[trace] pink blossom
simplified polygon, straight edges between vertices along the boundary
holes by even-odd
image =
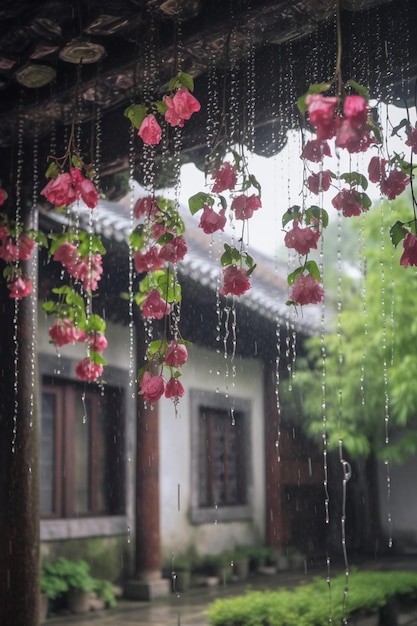
[[[317,194],[328,190],[331,184],[331,174],[329,170],[327,170],[317,173],[312,173],[307,179],[307,184],[309,189],[312,193]]]
[[[156,402],[160,399],[164,392],[165,384],[164,380],[162,376],[153,376],[147,371],[145,371],[140,381],[141,388],[139,394],[139,395],[143,395],[144,401],[152,403]]]
[[[251,287],[248,275],[246,270],[242,268],[239,268],[235,265],[231,265],[223,269],[223,286],[220,290],[220,294],[225,296],[229,294],[239,296],[244,294]]]
[[[99,195],[94,185],[90,180],[84,178],[79,186],[79,189],[82,200],[88,208],[92,209],[96,207],[99,199]]]
[[[361,96],[357,95],[351,95],[347,96],[344,102],[343,111],[344,117],[348,119],[352,125],[359,126],[364,126],[367,122],[369,108],[366,99]]]
[[[148,114],[143,120],[139,129],[138,134],[141,138],[145,144],[154,145],[159,144],[161,140],[162,136],[162,130],[154,114]]]
[[[32,292],[32,284],[30,279],[24,278],[19,276],[12,281],[7,284],[7,286],[10,292],[8,297],[20,300],[28,295]]]
[[[324,156],[331,156],[330,147],[326,141],[322,141],[318,139],[314,139],[307,142],[301,154],[301,158],[308,160],[312,162],[320,162]]]
[[[416,236],[412,233],[408,233],[403,241],[403,246],[404,250],[400,260],[400,264],[405,267],[412,266],[417,266],[417,240]]]
[[[162,259],[167,262],[176,263],[182,260],[185,256],[188,250],[186,242],[183,236],[181,235],[176,237],[175,237],[161,247],[159,254],[160,259]]]
[[[183,86],[178,89],[173,97],[165,96],[164,95],[163,100],[167,107],[167,110],[165,114],[165,120],[172,126],[177,126],[184,127],[184,120],[188,120],[194,112],[200,111],[201,106],[197,99],[193,96],[185,86]]]
[[[17,245],[13,241],[12,237],[8,236],[4,238],[0,239],[0,259],[2,259],[7,263],[11,263],[17,261],[19,258],[19,250]]]
[[[417,155],[417,125],[416,127],[408,131],[407,132],[407,139],[404,144],[412,148],[412,152]]]
[[[67,241],[63,241],[56,249],[53,255],[53,259],[61,263],[66,269],[72,267],[76,264],[80,257],[77,249],[75,245]]]
[[[233,198],[231,205],[231,209],[235,211],[235,216],[237,220],[243,220],[248,219],[252,217],[254,211],[259,209],[261,206],[261,200],[257,195],[253,194],[250,197],[243,194]]]
[[[387,178],[381,180],[380,185],[381,192],[386,195],[388,199],[393,200],[404,191],[409,182],[409,176],[400,170],[396,169],[391,170]]]
[[[306,104],[308,108],[310,123],[317,128],[317,140],[324,140],[329,139],[335,135],[336,129],[336,111],[339,101],[337,97],[327,97],[320,94],[308,94],[306,98]]]
[[[172,398],[176,403],[179,398],[184,396],[185,391],[183,386],[179,379],[174,377],[171,377],[166,386],[165,393],[165,398]]]
[[[0,189],[0,206],[2,206],[6,200],[8,196],[8,195],[5,189],[1,188]]]
[[[150,195],[141,198],[136,201],[134,208],[134,216],[138,219],[142,216],[150,217],[156,215],[159,211],[159,207],[156,198]]]
[[[346,217],[358,216],[365,210],[360,203],[360,193],[353,189],[348,189],[344,188],[332,199],[332,203],[334,207],[338,210],[342,210],[342,214]]]
[[[220,193],[226,190],[233,190],[237,182],[237,174],[235,168],[228,162],[224,162],[219,170],[213,170],[211,176],[215,180],[212,189],[212,193]]]
[[[375,156],[370,159],[368,166],[368,173],[369,181],[373,183],[379,183],[386,178],[386,166],[387,162],[385,159]]]
[[[166,227],[163,223],[155,222],[154,221],[151,225],[153,236],[156,241],[166,233],[171,232],[171,230],[167,228]]]
[[[348,118],[341,120],[337,130],[335,145],[339,148],[345,148],[350,153],[365,152],[371,144],[375,142],[375,140],[371,134],[371,129],[367,124],[363,125],[358,125]]]
[[[221,209],[218,213],[206,204],[203,208],[203,213],[200,219],[199,227],[207,234],[211,234],[219,230],[223,231],[226,224],[225,210]]]
[[[170,366],[177,367],[181,367],[187,361],[188,357],[188,352],[186,346],[177,342],[178,341],[173,340],[169,345],[166,353],[164,359],[165,363]]]
[[[312,248],[316,249],[320,234],[318,231],[310,227],[300,228],[297,220],[294,220],[293,228],[286,233],[284,241],[286,248],[293,248],[301,255],[307,255]]]
[[[88,343],[91,351],[101,353],[107,348],[108,344],[106,337],[101,332],[95,331],[90,331],[88,334]]]
[[[29,259],[33,251],[35,244],[32,238],[28,234],[23,233],[19,238],[17,244],[18,249],[19,259],[25,261]]]
[[[78,196],[77,192],[73,184],[73,179],[69,173],[62,173],[57,178],[49,180],[46,186],[42,189],[41,194],[45,196],[49,202],[57,206],[68,206],[72,204],[77,200]]]
[[[290,291],[290,297],[292,301],[296,302],[300,305],[315,304],[322,302],[324,298],[324,291],[319,281],[310,274],[299,274],[296,279]]]
[[[57,347],[61,347],[65,345],[83,341],[85,340],[86,336],[84,331],[78,328],[67,318],[56,319],[50,328],[48,332],[51,340]]]
[[[66,267],[69,274],[83,283],[83,288],[90,293],[96,290],[103,271],[102,264],[102,256],[99,254],[90,254],[85,258],[78,256],[77,262],[72,265]]]
[[[75,372],[77,377],[81,380],[92,382],[96,381],[103,373],[103,365],[91,361],[89,357],[86,357],[76,365]]]
[[[134,254],[134,263],[136,272],[141,273],[151,271],[155,271],[163,268],[165,264],[164,260],[159,257],[159,250],[156,246],[152,246],[146,253],[139,253]]]
[[[171,309],[170,304],[163,299],[160,294],[158,290],[154,289],[148,293],[144,302],[142,306],[142,311],[145,318],[152,319],[162,319],[164,316],[169,314]]]

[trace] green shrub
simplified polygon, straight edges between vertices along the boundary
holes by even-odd
[[[312,583],[300,586],[293,590],[265,591],[253,591],[240,596],[216,601],[209,606],[208,613],[210,623],[214,626],[321,626],[328,623],[330,614],[333,623],[341,623],[342,619],[356,613],[370,614],[383,606],[392,598],[399,598],[402,602],[417,599],[417,572],[358,572],[354,570],[349,575],[347,596],[345,593],[346,581],[345,575],[340,575],[331,580],[330,585],[324,579],[316,578]],[[346,607],[342,604],[346,596]]]

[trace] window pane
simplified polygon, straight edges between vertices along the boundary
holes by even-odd
[[[55,447],[56,411],[56,398],[55,394],[47,393],[43,393],[42,398],[41,424],[40,433],[40,446],[41,450],[40,461],[40,498],[41,514],[46,516],[54,513],[55,504],[54,499],[55,474],[56,470],[55,465],[55,455],[54,451]]]

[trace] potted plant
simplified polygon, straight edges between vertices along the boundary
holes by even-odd
[[[89,611],[90,593],[94,591],[95,583],[95,579],[89,574],[89,566],[87,562],[83,560],[75,561],[70,560],[60,556],[53,565],[56,573],[67,585],[67,591],[66,595],[67,601],[67,605],[71,612],[77,614],[85,613]]]
[[[49,605],[49,600],[54,600],[63,595],[67,592],[68,586],[65,580],[61,576],[57,574],[54,567],[54,563],[45,562],[42,567],[40,578],[40,590],[41,594],[40,611],[40,622],[44,621],[47,617]]]
[[[170,574],[172,579],[172,590],[175,592],[183,592],[188,590],[190,585],[191,575],[191,568],[190,563],[187,559],[179,557],[175,557],[172,561],[171,566],[171,570]]]
[[[249,574],[250,556],[250,546],[237,546],[233,551],[231,555],[233,565],[233,569],[234,575],[239,581],[243,581],[247,580]]]

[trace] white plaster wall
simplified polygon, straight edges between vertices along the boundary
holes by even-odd
[[[222,354],[192,346],[189,350],[189,359],[183,370],[182,382],[187,392],[180,401],[176,415],[172,401],[164,399],[160,403],[159,427],[160,447],[160,509],[162,552],[164,558],[185,552],[190,546],[194,546],[198,554],[217,553],[238,545],[262,542],[264,537],[265,519],[264,433],[263,379],[262,366],[258,360],[235,358],[237,376],[225,378],[226,362]],[[191,463],[190,454],[191,439],[190,434],[190,389],[202,390],[214,392],[217,388],[220,394],[228,393],[232,396],[250,400],[252,408],[250,430],[251,458],[249,463],[252,473],[251,489],[249,496],[253,512],[253,520],[219,523],[192,524],[189,520],[191,479],[190,472]]]
[[[389,513],[392,518],[392,532],[393,544],[396,549],[417,550],[417,461],[417,457],[410,457],[403,465],[395,465],[391,464],[389,468],[390,480],[390,493],[388,499],[387,480],[387,469],[384,464],[380,464],[378,474],[380,512],[381,525],[388,538],[390,533],[389,522]]]

